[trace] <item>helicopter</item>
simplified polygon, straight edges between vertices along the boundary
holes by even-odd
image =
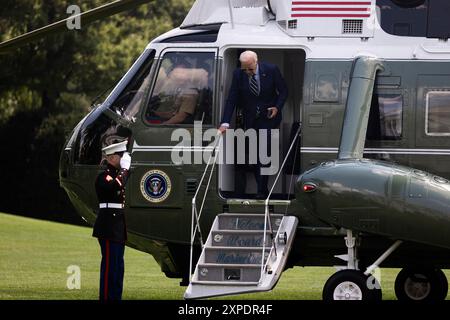
[[[132,156],[131,174],[126,193],[127,245],[152,255],[168,278],[182,278],[181,285],[188,285],[184,298],[191,299],[272,290],[285,270],[297,266],[336,266],[338,271],[328,279],[323,288],[323,300],[382,300],[382,288],[373,273],[379,267],[402,268],[395,281],[395,292],[398,300],[415,301],[444,300],[448,292],[448,282],[442,269],[449,269],[450,229],[450,174],[448,163],[450,152],[450,66],[449,23],[444,14],[450,9],[448,1],[424,0],[197,0],[180,26],[152,40],[105,100],[84,117],[73,130],[62,151],[60,161],[60,184],[81,217],[93,226],[98,209],[93,183],[100,169],[102,147],[116,139],[129,139],[128,149]],[[220,163],[217,157],[225,151],[220,146],[227,137],[207,135],[218,127],[239,55],[243,50],[254,50],[260,59],[277,65],[286,81],[289,93],[279,130],[281,168],[269,179],[271,191],[266,200],[255,199],[256,187],[249,173],[232,164]],[[194,112],[180,122],[174,123],[160,117],[157,112],[172,112],[175,97],[166,82],[180,63],[189,70],[185,79],[174,87],[184,86],[195,98]],[[0,45],[0,51],[9,50],[51,32],[64,29],[63,21]],[[145,2],[122,0],[90,11],[89,19],[99,19]],[[192,163],[173,162],[173,151],[205,160]],[[245,196],[236,193],[236,183],[245,181]],[[194,138],[181,141],[175,133],[180,131]],[[239,112],[231,127],[239,127]]]

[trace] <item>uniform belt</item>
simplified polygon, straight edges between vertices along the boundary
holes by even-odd
[[[124,205],[120,203],[100,203],[99,206],[101,208],[111,208],[120,209],[124,208]]]

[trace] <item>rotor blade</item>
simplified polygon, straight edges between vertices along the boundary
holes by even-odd
[[[152,1],[153,0],[119,0],[87,11],[80,14],[71,16],[66,19],[62,20],[41,28],[22,35],[4,42],[0,43],[0,55],[22,46],[28,43],[39,39],[48,35],[64,31],[70,31],[67,27],[67,22],[80,17],[82,26],[97,20],[108,17],[142,4]]]

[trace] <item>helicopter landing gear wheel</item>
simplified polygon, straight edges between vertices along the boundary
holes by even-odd
[[[326,283],[323,290],[323,301],[346,300],[354,300],[377,301],[382,299],[381,289],[377,289],[378,286],[372,287],[367,284],[373,283],[369,276],[365,276],[363,272],[356,270],[342,270],[331,276]]]
[[[436,269],[429,267],[408,267],[401,270],[395,281],[395,292],[398,300],[405,301],[439,301],[444,300],[447,295],[448,289],[448,283],[446,277],[440,269]]]

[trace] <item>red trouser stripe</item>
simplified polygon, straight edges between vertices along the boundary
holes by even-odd
[[[110,245],[109,240],[106,240],[106,248],[105,246],[106,255],[105,260],[106,258],[105,265],[105,272],[104,279],[105,283],[104,284],[104,299],[107,300],[108,300],[108,286],[109,278],[108,280],[109,273],[109,269],[110,251]]]

